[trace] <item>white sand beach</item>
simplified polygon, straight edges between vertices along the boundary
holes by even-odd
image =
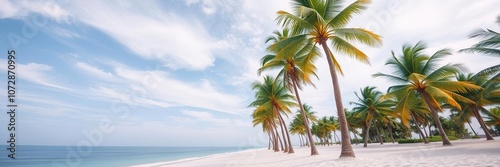
[[[467,139],[452,141],[453,146],[442,146],[440,142],[434,142],[424,145],[423,143],[403,144],[399,144],[385,143],[384,145],[374,144],[368,145],[368,148],[363,148],[361,144],[353,146],[356,154],[356,158],[339,159],[340,151],[340,145],[330,146],[318,146],[319,155],[314,156],[310,156],[310,148],[306,147],[295,147],[295,154],[290,154],[273,152],[266,149],[249,150],[232,153],[221,154],[198,158],[187,159],[183,160],[140,165],[134,167],[191,166],[274,166],[329,166],[382,166],[386,167],[429,166],[479,166],[490,167],[500,166],[500,137],[496,137],[494,141],[487,141],[484,139]]]

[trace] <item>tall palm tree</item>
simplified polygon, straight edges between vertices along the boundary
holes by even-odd
[[[358,112],[357,117],[363,118],[367,125],[363,147],[367,147],[367,143],[369,136],[369,130],[373,122],[373,118],[381,118],[388,114],[392,112],[391,109],[392,104],[389,100],[384,100],[381,98],[382,94],[380,91],[374,90],[377,88],[368,86],[360,90],[360,95],[356,91],[355,94],[359,100],[356,102],[349,102],[355,105],[352,111]]]
[[[472,45],[472,47],[460,50],[459,52],[474,53],[481,53],[494,56],[499,56],[500,58],[500,33],[492,30],[490,29],[478,29],[469,35],[470,38],[478,38],[482,39],[481,41],[476,44]],[[496,23],[500,26],[500,16],[498,16],[497,19]]]
[[[409,120],[412,107],[423,101],[427,106],[431,112],[435,123],[443,140],[443,145],[452,145],[443,128],[438,116],[438,111],[442,111],[441,103],[448,104],[456,108],[462,109],[456,100],[473,104],[474,102],[458,94],[470,90],[479,89],[480,87],[468,82],[456,81],[451,80],[455,74],[461,71],[462,66],[449,64],[439,67],[437,61],[445,56],[450,55],[450,50],[446,49],[439,50],[431,56],[426,56],[423,52],[427,47],[423,42],[419,42],[413,46],[405,45],[402,47],[403,54],[397,58],[392,51],[392,58],[386,64],[395,69],[393,75],[380,73],[374,74],[375,77],[384,77],[399,84],[395,86],[390,86],[388,94],[401,98],[394,110],[399,113],[404,124],[407,125]]]
[[[303,120],[308,120],[303,107],[298,91],[298,89],[301,89],[303,84],[312,84],[310,76],[316,76],[315,71],[316,67],[313,63],[314,59],[319,56],[319,52],[314,47],[312,44],[305,43],[295,50],[292,48],[288,48],[286,52],[289,53],[281,56],[277,56],[277,54],[268,54],[262,58],[262,67],[258,71],[259,75],[263,70],[276,69],[280,69],[277,79],[282,78],[284,86],[286,86],[289,90],[293,90],[301,112]],[[289,29],[284,29],[282,32],[276,31],[273,33],[277,36],[270,37],[266,42],[271,42],[277,43],[288,38],[289,33]],[[311,134],[308,121],[304,121],[309,140],[312,140],[312,134]],[[317,155],[318,152],[314,144],[315,143],[311,143],[311,155]],[[272,48],[268,48],[271,53],[278,53],[283,51],[283,49],[272,50]]]
[[[285,145],[289,144],[285,147],[285,151],[289,153],[293,153],[294,151],[290,139],[288,130],[280,112],[283,112],[284,114],[291,113],[289,107],[297,105],[294,102],[295,98],[293,97],[283,85],[280,80],[276,80],[272,77],[266,75],[263,82],[254,82],[252,85],[252,89],[256,91],[255,96],[256,100],[251,103],[250,106],[257,107],[254,112],[262,112],[267,110],[271,110],[275,119],[277,119],[279,125],[282,126],[282,133],[286,133],[288,143],[285,138],[284,140]],[[286,134],[283,134],[284,139]]]
[[[354,58],[362,62],[369,63],[367,55],[350,43],[354,41],[371,46],[379,46],[381,42],[380,36],[361,28],[345,28],[354,15],[363,11],[370,2],[369,0],[358,0],[344,8],[340,1],[328,0],[293,0],[292,5],[295,12],[291,13],[284,11],[278,11],[277,21],[285,27],[289,27],[295,35],[271,46],[277,48],[285,48],[282,52],[277,54],[278,57],[283,54],[287,55],[287,48],[293,48],[302,46],[304,41],[317,47],[317,44],[321,45],[326,56],[329,67],[336,106],[341,128],[342,144],[342,149],[340,157],[356,157],[351,147],[349,133],[345,116],[337,74],[337,72],[342,73],[340,66],[328,45],[329,40],[334,50]]]

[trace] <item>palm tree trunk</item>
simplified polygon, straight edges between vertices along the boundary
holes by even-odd
[[[286,124],[283,119],[280,113],[279,117],[281,121],[286,132],[286,134],[288,141],[288,150],[287,150],[289,154],[294,153],[294,151],[293,146],[292,146],[290,137],[289,132],[287,128]]]
[[[431,129],[431,125],[429,121],[428,123],[428,129],[429,133],[428,137],[432,137],[432,134],[433,136]],[[425,129],[424,130],[425,132]]]
[[[393,138],[392,125],[390,121],[388,125],[389,127],[389,131],[392,143],[395,143],[394,136]]]
[[[352,132],[354,136],[356,141],[355,142],[357,146],[359,143],[359,141],[356,134],[352,129],[351,127],[351,132]]]
[[[272,143],[271,136],[269,135],[268,148],[269,151],[271,147],[271,141]]]
[[[425,135],[425,138],[428,138],[429,137],[426,130],[425,131],[425,127],[423,127],[424,130],[423,131]],[[419,127],[419,129],[420,129],[420,128]]]
[[[475,105],[472,106],[474,114],[482,128],[486,136],[487,140],[494,140],[494,139],[490,133],[480,114],[478,110],[478,107]]]
[[[374,127],[376,131],[377,135],[377,139],[380,143],[382,145],[383,144],[383,140],[380,134],[377,124],[374,124]]]
[[[367,143],[369,138],[369,130],[371,126],[373,118],[373,116],[368,123],[368,125],[366,129],[364,143],[363,147],[367,147]]]
[[[272,127],[270,128],[271,132],[272,136],[273,134],[273,148],[274,152],[279,152],[279,149],[277,135],[277,131],[275,134],[275,128]],[[273,123],[274,125],[274,120]]]
[[[281,116],[278,112],[278,119],[280,122],[280,127],[282,135],[284,147],[284,150],[281,151],[288,152],[288,148],[287,141],[285,137],[286,137],[284,127],[283,129],[283,124],[281,122]]]
[[[438,129],[439,132],[443,142],[443,146],[450,146],[452,145],[445,132],[439,119],[439,116],[436,110],[431,104],[429,97],[429,95],[425,93],[421,93],[422,97],[427,104],[428,107],[431,111],[433,118],[435,124]]]
[[[273,123],[275,127],[275,131],[276,137],[277,138],[276,145],[278,145],[278,141],[279,142],[281,146],[281,150],[283,151],[284,150],[283,143],[280,137],[278,132],[278,128],[273,118]],[[279,151],[279,146],[277,151],[278,153]]]
[[[355,157],[355,154],[352,148],[350,141],[350,137],[348,132],[347,122],[342,102],[341,94],[336,71],[333,62],[331,53],[327,46],[326,41],[323,41],[319,44],[322,45],[324,51],[327,58],[328,64],[329,66],[332,83],[334,93],[334,97],[336,105],[338,116],[339,119],[342,143],[342,147],[340,157]]]
[[[300,147],[303,147],[302,137],[301,139],[300,135],[301,134],[298,135],[299,139],[299,143]]]
[[[310,142],[311,150],[311,155],[317,155],[319,154],[314,143],[312,138],[312,134],[307,120],[308,119],[303,108],[302,102],[301,102],[299,94],[297,89],[297,82],[296,78],[292,77],[293,87],[297,100],[304,123],[308,137]]]
[[[417,121],[414,113],[413,112],[413,111],[410,112],[411,116],[411,117],[415,124],[415,128],[418,130],[419,134],[423,136],[424,135],[422,131],[422,129],[420,129],[420,127]],[[427,138],[424,137],[423,140],[424,140],[424,144],[428,144],[429,143]],[[425,132],[425,128],[423,131]]]
[[[305,135],[302,135],[305,141],[306,146],[309,147],[310,147],[310,143],[309,145],[310,141]]]
[[[473,132],[475,136],[478,136],[476,132],[471,125],[470,121],[468,119],[467,122],[469,126]]]
[[[334,130],[333,134],[334,132],[334,135],[335,139],[336,137],[336,142],[338,139],[339,143],[340,144],[341,144],[340,142],[340,138],[339,138],[337,134],[336,136],[336,130]]]

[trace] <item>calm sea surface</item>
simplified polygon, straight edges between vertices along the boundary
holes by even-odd
[[[79,151],[77,147],[57,146],[16,146],[16,159],[12,159],[8,158],[8,151],[6,145],[0,145],[0,167],[64,167],[68,166],[75,167],[119,167],[159,162],[177,160],[181,159],[205,156],[215,154],[239,151],[251,149],[247,147],[161,147],[94,147],[87,149],[89,147],[83,147]]]

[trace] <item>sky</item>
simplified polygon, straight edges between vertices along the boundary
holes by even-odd
[[[0,75],[5,78],[7,74],[7,50],[16,50],[17,95],[16,132],[17,145],[50,145],[73,146],[88,142],[95,146],[247,146],[267,145],[267,137],[262,134],[260,127],[252,127],[250,115],[253,109],[247,107],[254,97],[250,84],[263,78],[257,74],[261,57],[266,54],[265,40],[275,30],[280,28],[275,21],[277,10],[291,11],[289,1],[242,0],[130,1],[123,0],[109,1],[82,1],[70,0],[26,1],[0,0],[0,66]],[[352,108],[349,102],[358,100],[353,93],[366,86],[375,86],[384,93],[391,83],[382,78],[371,78],[372,73],[392,71],[383,64],[390,58],[391,49],[398,55],[402,45],[425,41],[430,48],[425,51],[430,54],[442,48],[449,48],[456,51],[474,44],[477,40],[466,37],[476,28],[500,29],[495,22],[500,4],[497,0],[470,1],[460,0],[378,0],[370,4],[367,10],[353,18],[348,27],[362,27],[383,36],[383,47],[373,48],[355,44],[370,57],[370,65],[363,64],[339,54],[338,58],[345,75],[339,78],[344,107]],[[319,79],[314,80],[315,87],[306,87],[300,92],[302,100],[313,107],[318,116],[336,116],[331,83],[326,60],[324,56],[316,61]],[[471,73],[500,63],[498,58],[481,55],[454,53],[442,63],[462,63]],[[6,142],[8,118],[6,113],[0,115],[0,139]],[[7,96],[7,89],[1,89],[0,94]],[[476,131],[480,132],[479,125],[475,124]],[[0,83],[6,87],[6,79]],[[274,75],[273,71],[264,74]]]

